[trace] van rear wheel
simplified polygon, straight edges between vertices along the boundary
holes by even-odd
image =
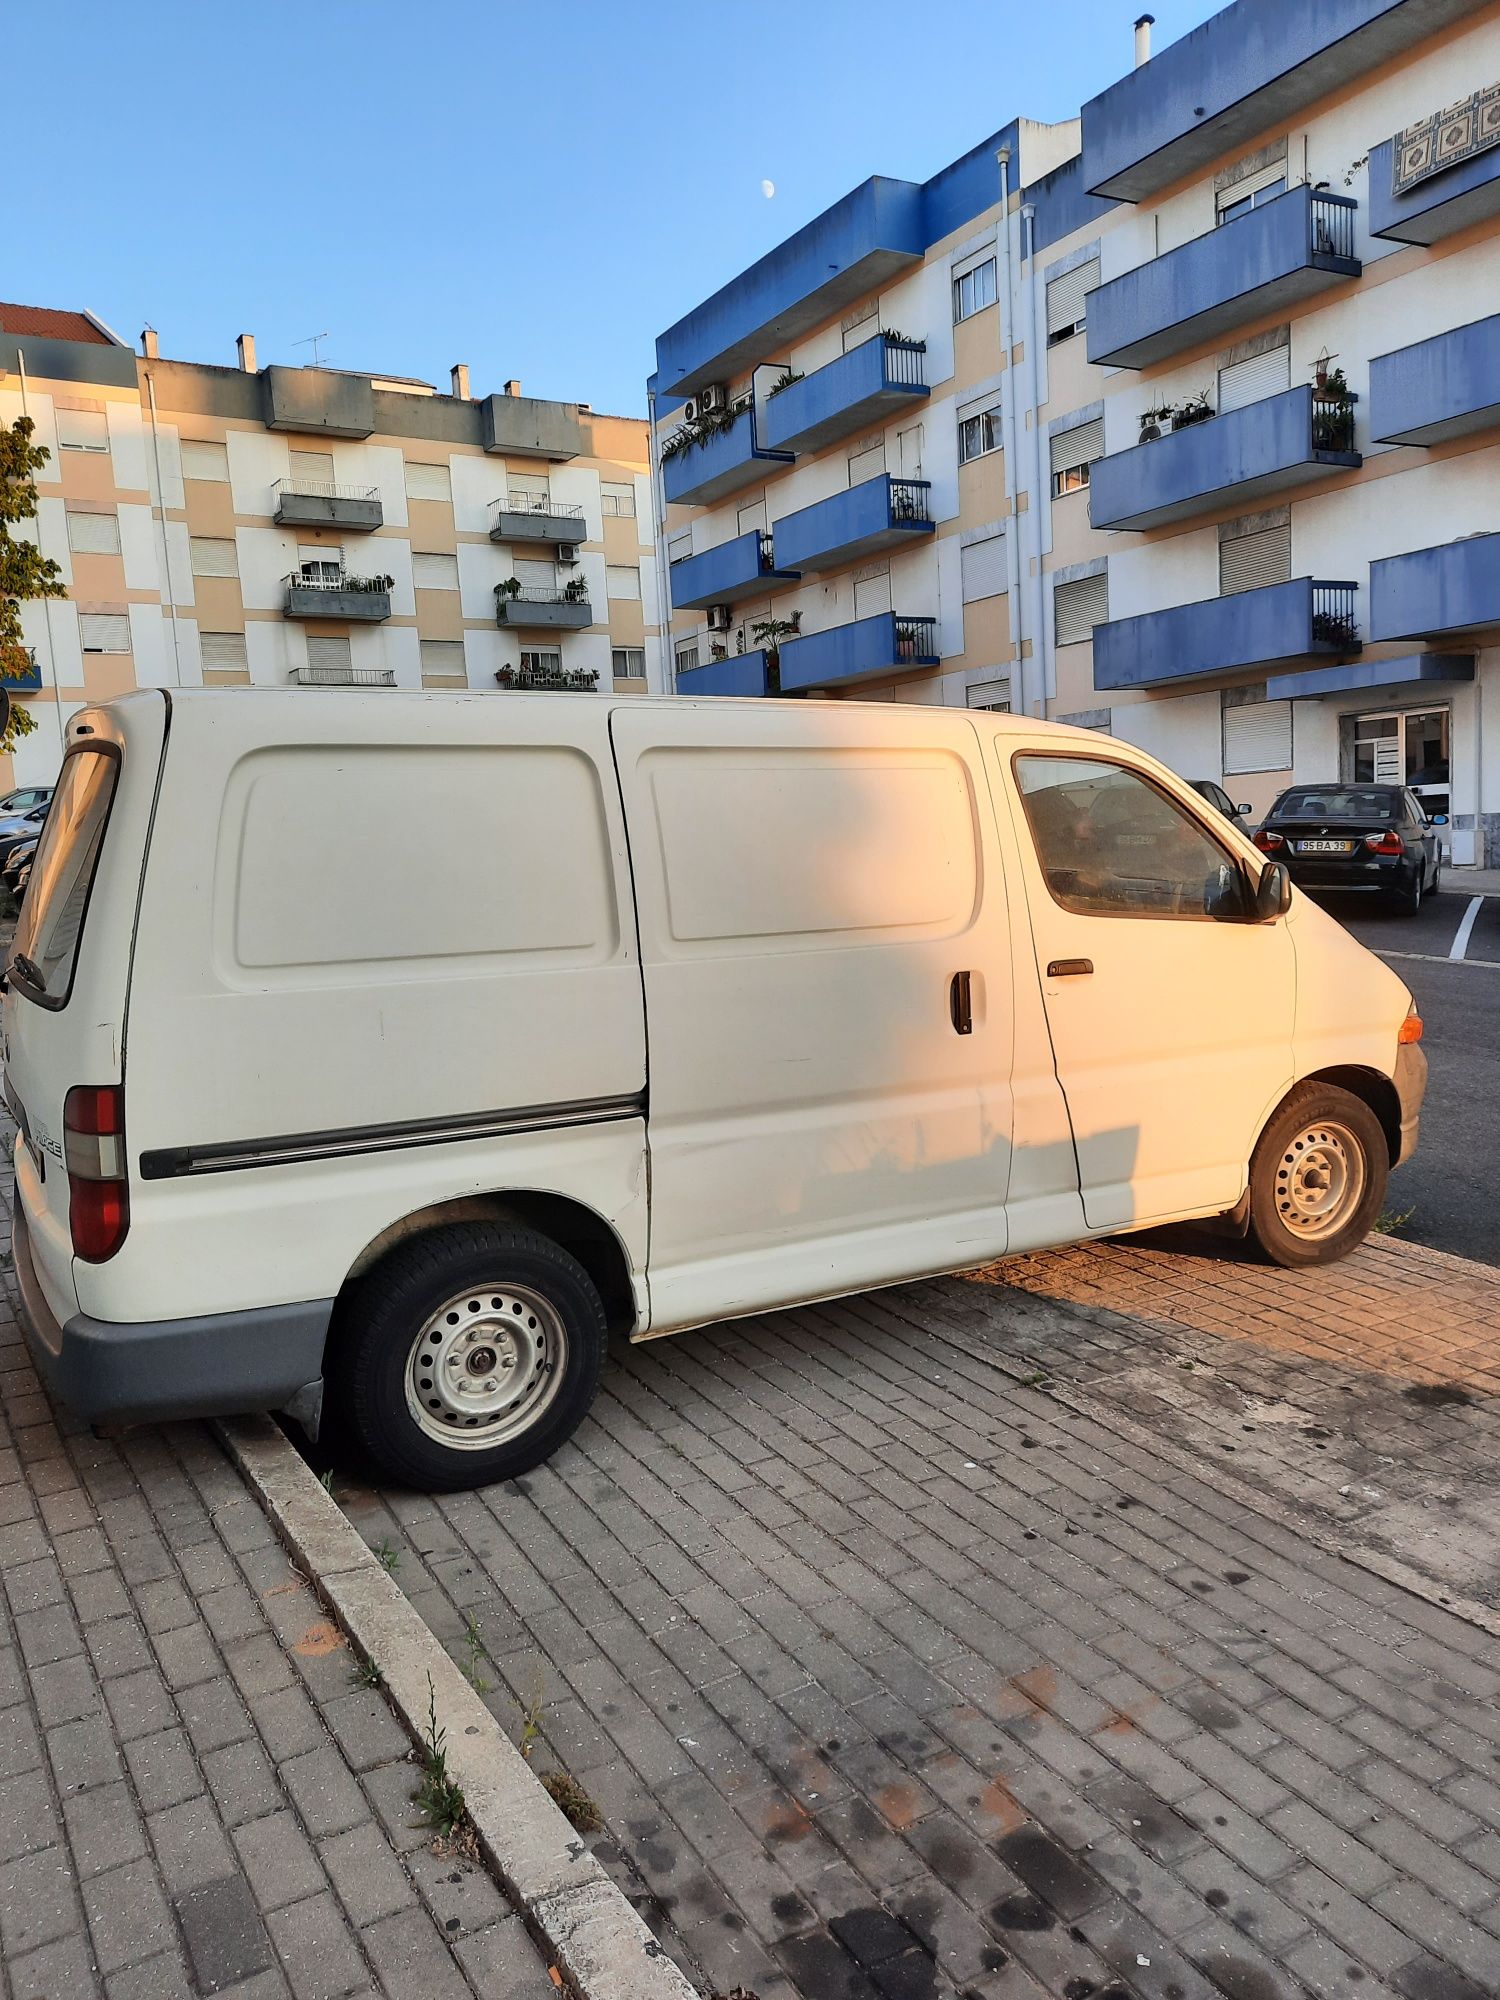
[[[1256,1147],[1250,1167],[1250,1233],[1268,1259],[1289,1269],[1331,1263],[1349,1254],[1368,1234],[1383,1204],[1389,1169],[1389,1145],[1379,1120],[1364,1101],[1337,1086],[1309,1082],[1295,1087],[1269,1122]]]
[[[529,1230],[482,1223],[444,1225],[400,1244],[357,1280],[339,1306],[328,1373],[334,1402],[357,1443],[384,1475],[421,1490],[458,1490],[518,1476],[546,1459],[577,1427],[596,1394],[607,1339],[603,1302],[584,1268],[550,1239]]]

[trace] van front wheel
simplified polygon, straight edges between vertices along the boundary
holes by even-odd
[[[606,1343],[605,1315],[598,1292],[582,1266],[548,1238],[529,1230],[463,1222],[442,1227],[400,1244],[352,1285],[337,1312],[328,1372],[334,1400],[355,1441],[383,1474],[421,1491],[458,1490],[518,1476],[545,1460],[577,1427],[596,1394]]]
[[[1335,1086],[1309,1082],[1295,1087],[1270,1121],[1256,1147],[1250,1167],[1250,1232],[1268,1259],[1289,1269],[1329,1263],[1348,1255],[1367,1236],[1382,1207],[1389,1169],[1389,1148],[1385,1133],[1372,1109],[1355,1095]]]

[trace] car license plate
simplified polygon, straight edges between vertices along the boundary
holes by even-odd
[[[1297,852],[1308,854],[1349,854],[1353,849],[1353,843],[1345,840],[1332,840],[1304,839],[1296,842]]]

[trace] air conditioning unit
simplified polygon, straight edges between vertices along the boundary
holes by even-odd
[[[728,404],[728,391],[724,384],[712,384],[704,387],[699,393],[696,399],[699,415],[726,410]]]
[[[732,606],[726,604],[710,605],[707,611],[707,629],[711,632],[727,632],[731,627],[733,614]]]
[[[683,419],[686,424],[691,425],[697,422],[700,412],[700,400],[696,397],[689,397],[685,403],[683,411]]]
[[[576,565],[579,560],[579,544],[568,542],[561,542],[556,545],[556,558],[559,564]]]

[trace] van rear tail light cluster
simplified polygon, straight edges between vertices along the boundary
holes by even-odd
[[[104,1262],[118,1252],[129,1228],[129,1195],[125,1148],[123,1087],[117,1086],[76,1086],[68,1091],[64,1105],[64,1158],[69,1180],[70,1232],[75,1255],[88,1262]]]
[[[1424,1024],[1413,1000],[1406,1017],[1398,1031],[1398,1045],[1408,1045],[1420,1042],[1423,1038]]]
[[[1282,835],[1260,828],[1253,837],[1254,844],[1264,852],[1273,853],[1283,848],[1285,844]]]
[[[1405,852],[1405,846],[1401,835],[1396,830],[1387,830],[1380,833],[1373,833],[1365,835],[1365,844],[1372,853],[1390,856],[1399,856]]]

